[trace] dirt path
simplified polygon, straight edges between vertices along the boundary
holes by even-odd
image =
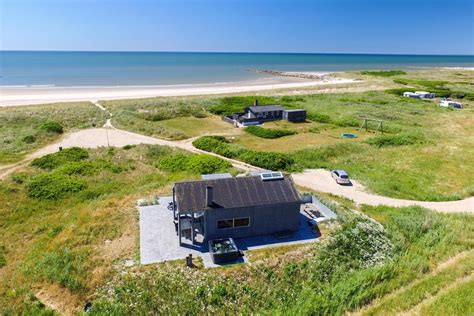
[[[111,123],[110,114],[103,128],[96,128],[81,130],[70,134],[64,137],[60,141],[42,148],[31,154],[24,160],[17,164],[0,167],[0,179],[4,178],[19,168],[27,164],[35,158],[58,151],[60,147],[66,148],[71,147],[95,148],[111,146],[116,147],[122,147],[126,145],[147,144],[163,145],[181,149],[196,153],[203,153],[217,156],[231,162],[234,167],[247,171],[263,170],[262,169],[236,160],[224,157],[195,148],[191,143],[195,138],[189,139],[182,141],[170,141],[147,136],[114,128]],[[429,202],[408,200],[391,198],[369,193],[362,184],[354,180],[352,186],[343,186],[336,184],[330,175],[329,171],[321,169],[315,170],[307,170],[301,173],[293,173],[293,179],[297,185],[321,192],[329,193],[351,199],[357,204],[380,205],[385,205],[399,207],[417,205],[437,211],[442,212],[463,212],[474,213],[474,196],[463,200],[442,202]],[[105,111],[96,101],[94,104]]]
[[[353,186],[342,186],[337,184],[332,178],[329,171],[322,169],[310,169],[300,173],[296,173],[292,174],[294,180],[296,184],[313,190],[332,194],[353,200],[356,204],[379,205],[385,205],[397,207],[416,205],[420,206],[441,212],[463,212],[474,213],[474,196],[463,200],[442,202],[433,202],[417,201],[392,198],[369,193],[365,187],[356,181],[352,181]]]
[[[357,312],[351,313],[348,315],[361,315],[370,314],[373,310],[375,308],[393,299],[412,288],[427,280],[435,276],[454,265],[465,258],[473,252],[468,250],[459,253],[443,262],[439,263],[432,271],[416,280],[415,281],[393,291],[377,299]],[[438,292],[434,297],[435,297],[439,294],[445,293],[446,289],[451,289],[458,285],[458,282],[462,282],[466,278],[472,277],[472,273],[467,276],[457,280],[454,282],[447,288],[445,288]],[[422,303],[428,303],[431,297],[427,299],[425,299],[411,309],[412,312],[416,312],[418,310],[425,304]],[[406,314],[414,314],[406,311],[398,314],[408,315]]]

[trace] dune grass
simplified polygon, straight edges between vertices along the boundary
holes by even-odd
[[[0,164],[12,163],[20,160],[27,154],[47,144],[58,140],[62,134],[76,129],[89,128],[96,126],[102,126],[105,121],[105,113],[89,102],[72,102],[70,103],[62,103],[41,105],[0,108]]]
[[[433,299],[433,301],[421,307],[420,312],[421,315],[431,315],[435,316],[450,315],[470,315],[474,314],[474,304],[472,304],[472,299],[474,296],[474,279],[471,278],[469,282],[462,283],[445,293],[443,293]]]
[[[231,171],[227,162],[214,157],[186,153],[166,147],[138,145],[127,149],[103,148],[85,151],[81,149],[80,160],[63,160],[65,152],[71,151],[77,154],[77,150],[69,149],[41,158],[42,162],[54,160],[54,164],[36,163],[0,182],[0,314],[28,314],[42,306],[33,296],[39,287],[49,284],[56,284],[79,300],[71,303],[81,305],[111,273],[115,265],[120,265],[122,259],[133,259],[135,255],[137,221],[135,205],[137,199],[158,194],[171,194],[171,184],[178,180],[198,178],[202,172]],[[166,159],[175,161],[177,156],[187,158],[189,167],[184,170],[170,171],[159,163]]]
[[[255,254],[258,262],[251,265],[240,265],[210,270],[185,268],[182,261],[157,265],[132,268],[125,273],[118,274],[105,286],[99,290],[92,312],[98,314],[111,313],[120,314],[154,312],[188,314],[208,313],[257,314],[261,313],[309,315],[315,311],[322,314],[342,314],[349,311],[355,311],[371,302],[430,274],[438,264],[457,253],[472,247],[472,232],[466,235],[455,234],[458,229],[470,230],[473,223],[464,215],[452,215],[446,216],[415,207],[405,208],[370,207],[362,210],[366,213],[381,219],[383,226],[361,216],[339,209],[339,225],[331,230],[330,237],[321,243],[288,249],[274,253]],[[473,267],[466,259],[464,272]],[[424,289],[419,289],[414,297],[425,294]]]

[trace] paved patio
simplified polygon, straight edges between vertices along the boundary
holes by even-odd
[[[210,256],[207,243],[185,244],[179,247],[178,238],[173,221],[173,212],[167,209],[168,203],[172,201],[172,197],[159,197],[159,205],[145,206],[139,206],[140,222],[140,258],[142,264],[148,264],[179,259],[183,259],[190,254],[201,257],[205,267],[213,267],[220,266],[213,263]],[[301,211],[299,230],[292,237],[279,239],[272,235],[235,239],[236,244],[240,250],[250,250],[259,249],[272,246],[302,243],[315,241],[320,236],[318,232],[313,230],[308,224],[309,216],[305,213]],[[238,262],[246,262],[245,256]]]

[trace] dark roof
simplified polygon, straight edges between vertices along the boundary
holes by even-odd
[[[252,106],[248,107],[249,110],[254,113],[262,112],[275,111],[282,111],[285,109],[281,106],[283,105],[274,104],[272,105],[266,105]]]
[[[290,110],[285,110],[285,112],[306,112],[306,110],[304,109],[288,109]]]
[[[179,210],[184,211],[201,211],[207,209],[206,202],[206,186],[213,186],[213,194],[214,208],[234,208],[261,205],[287,203],[301,201],[301,198],[295,187],[291,176],[285,175],[283,179],[277,180],[262,180],[260,176],[237,177],[222,179],[179,182],[175,184],[176,201]]]

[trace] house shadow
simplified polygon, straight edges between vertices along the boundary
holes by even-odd
[[[290,244],[294,244],[314,241],[321,236],[321,233],[318,226],[310,224],[309,221],[310,218],[304,214],[300,213],[299,216],[299,227],[298,231],[292,233],[284,237],[278,237],[275,235],[266,235],[251,237],[242,238],[238,238],[234,239],[235,242],[238,248],[242,250],[251,250],[255,249],[264,248],[268,246],[272,246]]]

